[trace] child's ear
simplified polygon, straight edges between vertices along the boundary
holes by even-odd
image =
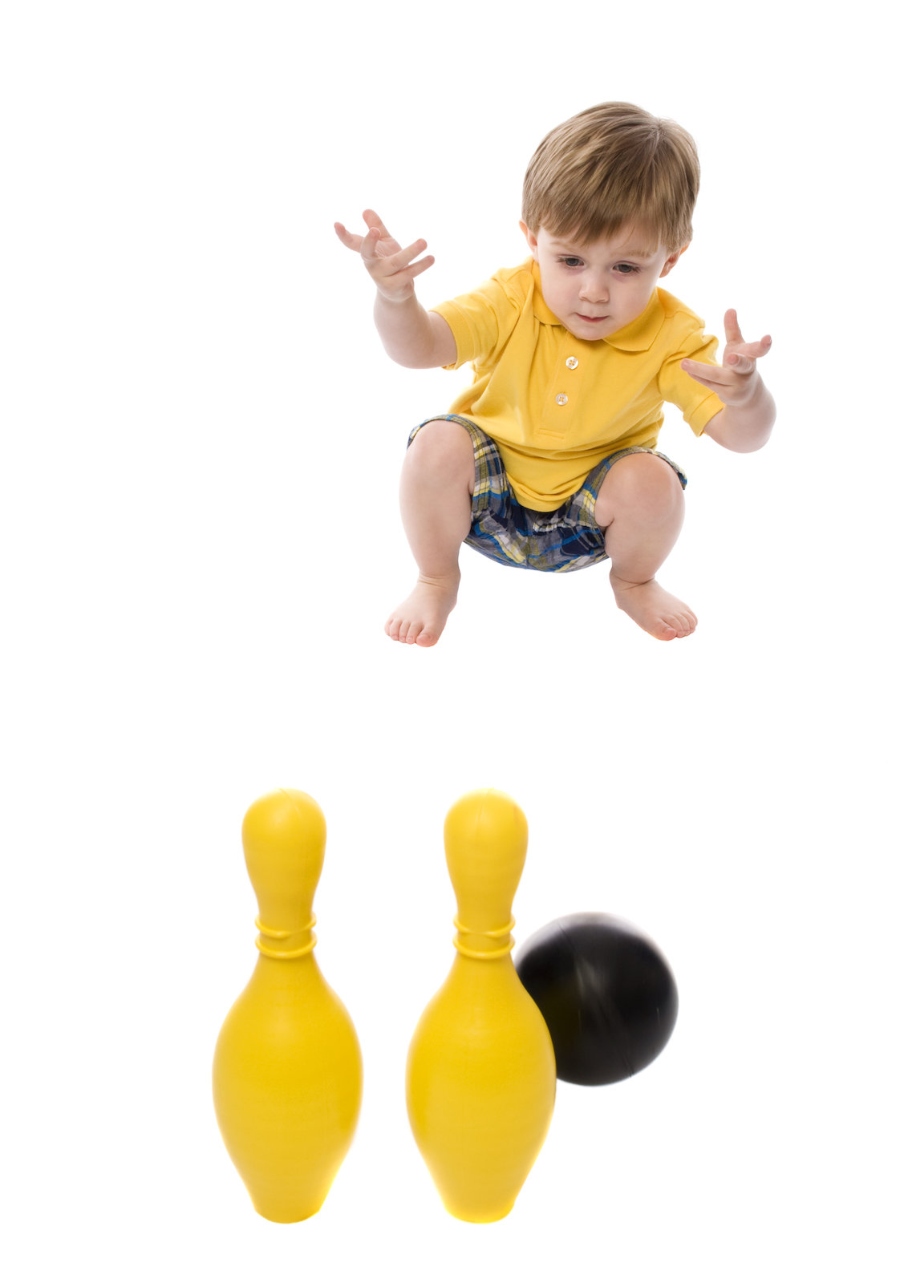
[[[520,220],[519,226],[524,235],[530,251],[533,257],[537,260],[537,235],[528,227],[524,221]]]
[[[671,270],[680,258],[689,247],[690,242],[679,249],[669,254],[660,272],[660,277],[666,276]]]

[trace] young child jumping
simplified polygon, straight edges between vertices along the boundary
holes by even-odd
[[[401,479],[401,514],[420,576],[412,593],[390,616],[385,630],[394,641],[435,645],[458,598],[460,545],[464,542],[502,564],[548,571],[573,571],[608,557],[615,601],[638,625],[661,641],[688,636],[697,623],[693,611],[654,578],[682,528],[684,475],[656,446],[666,401],[678,407],[694,432],[738,453],[761,449],[770,435],[776,408],[755,367],[772,339],[744,342],[734,309],[726,312],[723,364],[714,362],[717,341],[703,333],[703,321],[656,283],[669,273],[690,243],[700,172],[694,142],[680,126],[618,101],[593,107],[553,129],[536,150],[525,176],[521,225],[531,256],[518,268],[501,270],[478,290],[426,311],[416,299],[414,280],[435,262],[422,238],[402,249],[373,210],[364,211],[364,237],[334,224],[342,243],[359,254],[376,286],[375,323],[388,355],[408,368],[473,366],[474,381],[445,414],[424,421],[411,434]]]

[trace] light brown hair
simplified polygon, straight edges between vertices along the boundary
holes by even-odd
[[[661,244],[668,250],[682,249],[692,238],[691,219],[699,187],[699,163],[693,138],[675,122],[657,118],[633,104],[612,101],[587,109],[552,130],[539,145],[528,166],[524,182],[522,219],[535,234],[541,226],[554,236],[572,236],[588,241],[606,239],[624,228],[633,227],[657,233]]]

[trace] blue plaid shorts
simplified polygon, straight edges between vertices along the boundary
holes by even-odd
[[[457,415],[447,414],[433,417],[414,427],[409,439],[410,444],[422,426],[435,419],[452,421],[465,428],[472,438],[475,460],[475,485],[472,500],[472,527],[464,542],[489,558],[504,565],[549,572],[566,572],[580,569],[607,558],[604,536],[595,519],[594,510],[599,489],[613,464],[627,455],[637,453],[654,453],[672,467],[685,488],[687,479],[675,463],[659,452],[640,447],[630,447],[616,452],[601,461],[588,475],[580,489],[555,511],[543,512],[525,508],[516,500],[510,487],[498,448],[492,439],[470,420]]]

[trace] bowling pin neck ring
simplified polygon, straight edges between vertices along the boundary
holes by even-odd
[[[287,960],[298,958],[312,952],[317,942],[317,938],[312,929],[316,922],[316,918],[314,914],[307,924],[295,931],[266,927],[257,916],[255,924],[260,933],[256,941],[256,947],[265,956],[276,959]],[[309,931],[310,937],[307,942],[294,949],[278,949],[264,942],[270,940],[278,941]]]
[[[509,922],[500,928],[476,932],[464,926],[457,915],[454,919],[454,925],[458,931],[453,943],[458,952],[468,958],[488,960],[502,957],[510,953],[514,945],[514,940],[510,934],[515,924],[515,919],[511,918]],[[497,948],[476,950],[464,944],[461,937],[475,935],[492,939],[497,941]]]

